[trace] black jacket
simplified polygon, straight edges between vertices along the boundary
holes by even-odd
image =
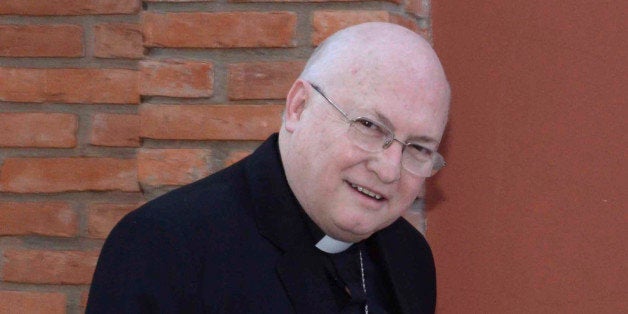
[[[319,253],[313,245],[313,239],[300,213],[302,209],[287,184],[278,149],[277,135],[273,135],[249,157],[213,175],[173,191],[146,204],[124,217],[112,231],[103,247],[94,276],[87,305],[87,313],[335,313],[339,310],[333,298],[328,277],[312,255]],[[400,313],[433,313],[435,308],[435,270],[431,252],[425,239],[405,219],[400,219],[388,227],[374,234],[371,239],[381,253],[384,271],[390,281],[396,305]]]

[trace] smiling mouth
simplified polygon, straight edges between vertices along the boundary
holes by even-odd
[[[352,183],[350,183],[351,187],[353,188],[357,191],[361,193],[374,199],[379,201],[384,199],[382,196],[372,191],[368,190],[368,189]]]

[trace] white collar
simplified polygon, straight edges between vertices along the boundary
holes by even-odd
[[[318,249],[324,252],[333,254],[342,252],[349,248],[353,243],[349,242],[344,242],[333,238],[327,235],[326,235],[315,245]]]

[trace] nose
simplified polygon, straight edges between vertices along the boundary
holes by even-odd
[[[395,145],[395,141],[382,151],[377,153],[373,153],[373,156],[367,161],[367,169],[375,173],[382,182],[387,183],[391,183],[399,180],[401,175],[402,168],[401,161],[402,159],[403,145]]]

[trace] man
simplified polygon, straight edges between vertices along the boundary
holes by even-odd
[[[103,248],[91,288],[87,312],[136,313],[142,312],[175,313],[433,313],[435,308],[435,276],[432,255],[424,238],[400,217],[418,196],[424,183],[443,163],[437,149],[446,124],[449,100],[449,87],[437,57],[426,40],[404,28],[388,23],[367,23],[345,29],[330,37],[317,49],[288,93],[282,128],[250,156],[226,169],[154,200],[128,215],[113,230]]]

